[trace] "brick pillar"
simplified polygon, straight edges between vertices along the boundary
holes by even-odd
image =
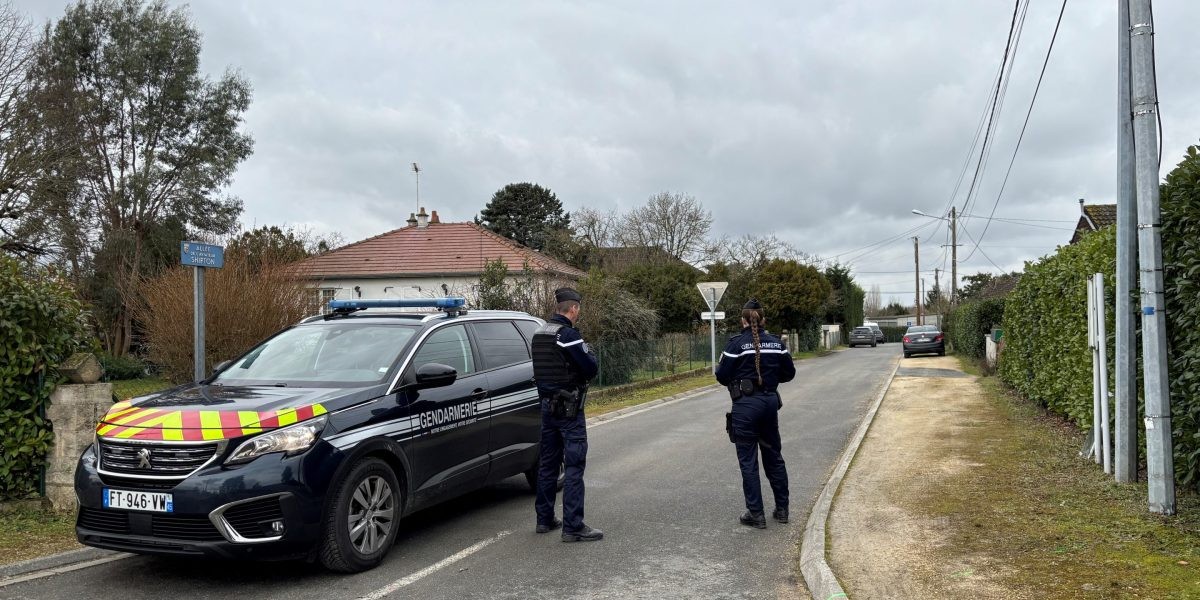
[[[75,510],[77,503],[74,488],[74,473],[79,457],[85,448],[94,441],[96,424],[112,405],[112,385],[108,383],[64,384],[57,387],[52,394],[50,403],[47,409],[47,417],[53,425],[54,442],[48,457],[46,480],[46,496],[55,510]]]

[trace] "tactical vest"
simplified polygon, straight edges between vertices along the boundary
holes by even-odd
[[[568,385],[574,383],[573,371],[570,364],[557,343],[557,335],[563,325],[556,323],[546,323],[534,333],[531,344],[534,378],[538,384],[547,384]]]

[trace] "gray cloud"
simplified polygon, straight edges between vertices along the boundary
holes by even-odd
[[[468,220],[506,182],[530,180],[551,187],[569,208],[627,209],[663,189],[692,193],[713,211],[718,234],[775,233],[814,255],[836,256],[925,223],[911,208],[937,213],[947,206],[1000,59],[1011,13],[1011,3],[947,0],[908,4],[858,0],[835,3],[774,2],[747,6],[712,2],[525,3],[389,2],[331,3],[197,1],[190,9],[205,38],[203,65],[212,73],[238,68],[256,87],[246,126],[256,139],[256,152],[239,171],[231,191],[245,200],[247,224],[292,223],[357,239],[400,225],[416,205],[409,162],[422,163],[422,203],[451,220]],[[1078,217],[1077,198],[1110,202],[1115,184],[1115,2],[1070,4],[1024,143],[996,215],[1069,221]],[[1200,5],[1190,0],[1156,1],[1159,79],[1164,123],[1164,172],[1176,163],[1184,148],[1200,139],[1200,85],[1193,76],[1200,52],[1191,42],[1200,19]],[[991,212],[1059,7],[1036,2],[1031,6],[989,165],[970,213]],[[1070,223],[1043,223],[1043,229],[992,222],[982,250],[1003,269],[1012,269],[1070,239]],[[861,274],[860,281],[898,292],[910,288],[911,243],[901,239],[853,262]],[[923,264],[941,267],[945,231],[921,230]],[[22,0],[16,4],[39,20],[57,17],[64,3]],[[996,269],[979,252],[959,272]],[[963,227],[978,236],[984,222],[967,219]]]

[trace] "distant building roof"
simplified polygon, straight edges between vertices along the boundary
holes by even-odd
[[[522,271],[527,263],[535,273],[548,273],[574,279],[583,278],[587,273],[511,240],[474,223],[442,223],[434,221],[423,227],[413,224],[372,237],[302,261],[297,266],[307,278],[318,279],[364,277],[369,278],[425,276],[434,275],[472,276],[481,274],[487,262],[499,259],[504,261],[510,273]]]
[[[1087,233],[1093,231],[1116,224],[1117,219],[1116,204],[1098,204],[1088,205],[1080,198],[1081,215],[1070,243],[1074,244]]]
[[[1012,291],[1020,280],[1020,274],[1004,274],[996,277],[982,287],[977,297],[981,299],[1002,299],[1012,292]]]

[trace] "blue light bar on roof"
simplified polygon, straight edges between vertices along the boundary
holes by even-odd
[[[374,299],[330,300],[329,307],[333,310],[355,310],[373,308],[435,308],[444,310],[449,309],[462,309],[466,303],[465,298],[459,297],[444,297],[442,298],[403,299],[394,298]]]

